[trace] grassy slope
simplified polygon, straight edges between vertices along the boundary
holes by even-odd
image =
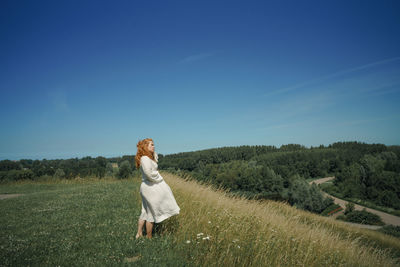
[[[140,212],[139,179],[120,181],[93,181],[46,183],[27,183],[4,185],[0,186],[0,193],[26,193],[24,196],[0,201],[0,218],[1,236],[0,265],[107,265],[166,266],[204,265],[219,266],[292,266],[296,265],[309,266],[392,266],[400,263],[394,260],[400,256],[400,240],[374,231],[359,229],[325,218],[295,209],[287,205],[271,201],[260,202],[228,197],[224,192],[218,191],[191,181],[186,181],[162,171],[164,177],[173,190],[178,203],[181,208],[181,214],[172,218],[157,226],[154,240],[134,240],[136,221]]]

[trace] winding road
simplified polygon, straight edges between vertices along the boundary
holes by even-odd
[[[361,210],[365,208],[367,211],[375,214],[379,215],[384,223],[389,225],[389,224],[397,226],[400,226],[400,217],[393,215],[380,211],[362,206],[357,204],[355,204],[355,210]],[[345,209],[345,205],[349,202],[344,200],[343,200],[323,192],[326,196],[328,196],[333,199],[335,203],[339,205],[344,209]],[[323,178],[315,180],[310,182],[310,184],[314,183],[318,185],[332,180],[336,177],[325,177],[327,178]],[[364,227],[367,228],[374,229],[381,228],[378,226],[372,226],[368,227]],[[343,213],[343,211],[335,214],[334,217],[336,217],[342,213]],[[354,224],[357,225],[359,224]]]

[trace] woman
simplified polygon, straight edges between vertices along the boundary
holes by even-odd
[[[140,168],[142,175],[142,182],[140,188],[140,192],[142,199],[142,211],[138,221],[138,231],[136,235],[136,238],[142,237],[143,226],[146,222],[146,230],[148,239],[152,237],[152,231],[154,223],[158,223],[174,215],[179,214],[180,209],[177,204],[170,187],[166,184],[163,178],[158,171],[158,156],[154,149],[154,144],[152,138],[148,138],[138,142],[137,147],[137,153],[135,157],[136,168]]]

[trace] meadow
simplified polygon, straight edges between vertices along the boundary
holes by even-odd
[[[56,180],[36,182],[16,182],[0,185],[0,194],[11,193],[24,194],[18,197],[0,200],[0,220],[1,234],[0,265],[6,266],[193,266],[400,266],[400,239],[375,231],[356,228],[345,223],[296,209],[284,203],[271,201],[256,201],[231,196],[225,192],[191,180],[185,180],[167,172],[160,172],[172,189],[182,213],[156,225],[153,239],[135,239],[138,218],[141,206],[139,191],[140,177],[120,180],[114,179],[86,179]]]

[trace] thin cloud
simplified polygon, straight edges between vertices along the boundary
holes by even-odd
[[[185,58],[178,63],[188,63],[202,60],[209,57],[213,56],[213,53],[199,53],[201,54],[197,54],[191,55]]]
[[[319,91],[321,92],[310,94],[304,94],[300,96],[292,97],[287,97],[283,99],[278,103],[270,107],[270,114],[273,114],[283,120],[292,119],[290,118],[301,116],[306,116],[317,113],[332,107],[336,104],[336,100],[335,96],[332,92],[328,91]]]
[[[400,89],[400,81],[394,81],[396,82],[391,82],[385,83],[381,85],[364,88],[362,88],[358,91],[361,93],[377,93],[381,94],[386,92],[399,91]]]
[[[267,94],[264,96],[268,96],[280,94],[284,93],[315,84],[322,81],[333,78],[343,76],[343,75],[366,69],[377,66],[400,60],[400,57],[396,57],[392,58],[375,62],[352,68],[340,71],[320,77],[301,83],[274,91]]]

